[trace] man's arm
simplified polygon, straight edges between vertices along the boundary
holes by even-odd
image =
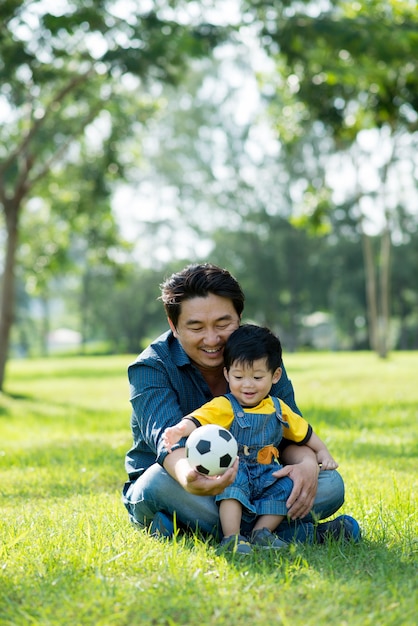
[[[207,401],[203,391],[200,395],[197,387],[171,362],[168,355],[165,360],[151,356],[130,366],[128,370],[130,386],[130,398],[133,409],[132,424],[135,442],[139,446],[146,444],[151,451],[156,455],[156,461],[162,463],[168,451],[164,448],[162,439],[165,429],[179,422],[184,416],[189,414],[197,407]]]
[[[299,446],[292,444],[286,447],[281,453],[281,458],[286,465],[280,470],[274,472],[274,476],[280,478],[288,475],[292,480],[294,484],[293,489],[286,503],[289,517],[294,520],[302,518],[309,513],[312,508],[316,493],[318,482],[319,466],[314,452],[307,446]]]
[[[302,518],[311,511],[316,494],[318,483],[319,466],[314,452],[306,445],[297,445],[286,442],[286,446],[281,446],[280,459],[284,465],[280,471],[274,472],[274,476],[279,477],[289,476],[293,482],[293,489],[286,503],[289,517],[294,520]],[[301,416],[302,414],[296,403],[293,386],[282,362],[282,374],[280,380],[272,387],[271,394],[277,396],[296,413]]]
[[[282,363],[282,373],[280,378],[278,382],[273,385],[270,394],[274,396],[278,397],[284,402],[295,412],[300,415],[302,414],[298,407],[296,403],[294,391],[292,383],[290,379],[288,378],[284,363]]]
[[[238,458],[235,462],[234,465],[230,468],[221,476],[209,477],[199,473],[189,465],[184,448],[178,448],[167,455],[163,463],[164,468],[185,490],[194,495],[207,496],[214,496],[220,493],[235,480],[238,468]]]

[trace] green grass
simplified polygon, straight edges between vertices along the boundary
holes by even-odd
[[[296,389],[299,406],[338,459],[346,485],[346,501],[343,512],[356,516],[362,527],[365,540],[359,545],[294,546],[279,554],[260,553],[241,559],[216,555],[216,544],[193,537],[179,537],[172,541],[158,541],[130,526],[119,496],[124,478],[123,458],[130,444],[128,389],[126,370],[130,357],[70,358],[11,362],[8,369],[7,394],[0,395],[0,625],[96,626],[153,625],[230,626],[280,624],[285,626],[320,625],[409,625],[417,622],[417,483],[418,353],[395,353],[385,362],[370,354],[311,354],[287,355],[285,364]]]

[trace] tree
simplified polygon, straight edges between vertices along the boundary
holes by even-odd
[[[407,194],[413,192],[417,181],[409,183],[408,189],[402,188],[402,166],[410,160],[415,161],[417,150],[418,111],[418,63],[416,54],[418,19],[415,8],[408,2],[360,2],[356,4],[334,1],[324,13],[308,2],[305,10],[282,7],[284,3],[272,2],[267,15],[262,7],[260,34],[270,54],[277,59],[281,70],[285,59],[286,75],[282,85],[292,92],[300,128],[315,128],[315,122],[320,122],[319,131],[324,128],[333,140],[335,148],[346,155],[344,163],[347,169],[352,161],[353,181],[343,201],[349,201],[357,217],[358,227],[362,235],[368,309],[370,344],[382,356],[387,356],[390,312],[390,263],[392,240],[395,235],[394,215],[401,197],[407,209]],[[370,228],[370,206],[379,212],[380,248],[377,252],[371,243],[377,239]],[[374,173],[364,176],[365,169],[371,170],[372,165]]]
[[[8,0],[0,5],[0,100],[5,122],[0,129],[0,205],[7,233],[0,311],[0,391],[3,387],[15,301],[15,269],[21,215],[28,200],[40,192],[40,186],[58,169],[63,175],[68,165],[86,158],[80,151],[80,138],[91,139],[88,132],[98,125],[101,132],[103,149],[107,158],[107,166],[99,173],[95,185],[103,189],[116,172],[121,178],[128,165],[121,146],[132,136],[150,112],[153,97],[146,90],[147,81],[179,83],[190,58],[206,55],[221,39],[221,31],[205,23],[176,21],[175,12],[168,6],[157,11],[122,12],[122,3],[99,0],[88,4],[80,0],[55,7],[42,0],[27,2]],[[94,205],[79,210],[97,211]]]

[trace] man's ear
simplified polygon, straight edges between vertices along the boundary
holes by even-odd
[[[282,373],[282,368],[280,367],[276,369],[273,375],[272,382],[273,384],[278,382],[280,380]]]
[[[176,328],[170,318],[167,318],[167,320],[169,324],[170,328],[173,333],[173,335],[177,338],[178,338],[178,334],[177,333]]]

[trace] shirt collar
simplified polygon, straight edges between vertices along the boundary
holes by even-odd
[[[191,363],[190,359],[178,340],[171,332],[171,347],[172,357],[175,364],[179,367],[186,365],[190,365]]]

